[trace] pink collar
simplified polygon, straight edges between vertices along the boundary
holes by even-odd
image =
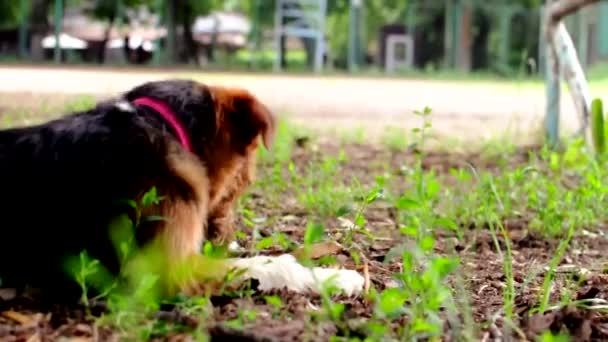
[[[173,129],[177,135],[178,139],[180,143],[187,151],[192,152],[192,147],[190,139],[184,127],[180,122],[174,112],[164,103],[160,101],[153,99],[149,97],[140,97],[133,101],[134,104],[148,107],[159,113],[164,119]]]

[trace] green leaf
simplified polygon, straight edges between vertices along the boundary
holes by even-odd
[[[458,264],[458,259],[452,258],[442,257],[438,257],[433,260],[431,267],[439,274],[442,279],[452,272],[457,268]]]
[[[417,237],[418,235],[418,230],[416,227],[410,226],[405,226],[400,228],[400,233],[404,235],[412,236],[413,237]]]
[[[317,242],[321,241],[323,237],[324,233],[324,229],[323,225],[316,223],[308,223],[307,226],[304,237],[304,241],[305,245],[310,245]]]
[[[152,222],[165,221],[165,219],[163,216],[155,215],[150,215],[145,217],[141,220],[144,222]]]
[[[151,206],[153,204],[157,204],[160,202],[160,198],[158,196],[156,187],[152,187],[149,191],[144,194],[141,201],[144,208],[147,207]]]
[[[412,331],[417,333],[428,332],[436,333],[439,331],[439,327],[429,323],[424,320],[418,317],[412,326]]]
[[[440,185],[438,181],[434,179],[428,179],[426,183],[426,196],[429,198],[433,198],[437,193],[440,189]]]
[[[263,250],[268,248],[274,245],[274,238],[272,237],[266,237],[256,243],[256,249],[259,250]]]
[[[381,189],[373,189],[368,195],[366,199],[366,202],[369,204],[373,203],[376,200],[383,197],[383,190]]]
[[[605,152],[605,131],[604,120],[603,103],[601,99],[597,98],[592,101],[591,106],[591,128],[594,147],[598,155],[603,155]]]
[[[446,228],[453,231],[457,233],[459,239],[463,239],[463,234],[458,224],[456,224],[453,220],[446,218],[439,218],[434,221],[434,225],[438,226],[442,228]]]
[[[402,313],[404,309],[404,305],[407,298],[403,290],[398,288],[390,288],[383,291],[380,295],[377,308],[381,313],[389,317],[393,317]]]
[[[418,209],[417,208],[421,207],[421,204],[417,201],[411,198],[404,196],[400,198],[396,202],[395,206],[399,209],[406,210]]]
[[[460,228],[453,220],[446,218],[439,218],[434,221],[434,223],[435,225],[455,231],[459,231],[461,229]]]
[[[267,304],[274,306],[276,308],[281,308],[283,305],[281,298],[275,295],[271,295],[273,296],[264,296],[264,298]]]
[[[361,228],[365,226],[366,224],[366,220],[364,216],[360,215],[356,217],[355,222],[354,222],[357,227],[361,227]]]
[[[351,206],[353,205],[344,205],[337,210],[336,215],[337,217],[341,217],[347,214],[352,212],[355,209]]]
[[[434,238],[431,236],[425,236],[420,242],[420,248],[425,252],[429,252],[433,249],[435,242]]]
[[[330,312],[331,316],[335,321],[339,320],[342,316],[345,308],[345,305],[342,303],[338,303],[330,306]]]

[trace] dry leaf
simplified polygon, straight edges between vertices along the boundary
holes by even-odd
[[[317,259],[323,257],[323,256],[334,255],[340,252],[343,248],[339,243],[332,241],[328,241],[312,244],[310,247],[309,253],[308,255],[310,259]],[[305,256],[305,247],[301,247],[290,253],[298,259],[299,259]]]
[[[26,325],[30,324],[34,322],[34,319],[30,316],[25,315],[15,311],[9,310],[8,311],[4,311],[1,315],[16,322],[21,324],[22,325]]]
[[[365,292],[369,292],[371,283],[369,269],[368,263],[366,262],[365,262],[363,267],[364,279],[364,288]]]

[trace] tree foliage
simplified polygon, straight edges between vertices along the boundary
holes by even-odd
[[[20,21],[22,16],[22,12],[21,8],[22,4],[22,1],[0,1],[0,27],[14,27],[18,25]]]

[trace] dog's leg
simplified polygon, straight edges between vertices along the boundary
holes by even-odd
[[[143,210],[142,217],[156,215],[161,217],[162,221],[156,223],[149,246],[146,250],[155,257],[153,268],[161,273],[163,284],[169,293],[182,292],[190,293],[194,291],[198,292],[197,288],[201,284],[207,270],[211,273],[215,270],[200,264],[202,243],[205,239],[205,227],[209,200],[208,195],[209,184],[205,169],[195,157],[184,152],[177,150],[167,156],[167,162],[172,174],[171,179],[160,179],[156,185],[162,198],[159,204]]]
[[[362,292],[365,281],[363,277],[357,272],[353,270],[324,268],[318,267],[308,268],[297,262],[297,260],[291,254],[285,254],[278,256],[257,256],[248,258],[232,259],[230,264],[234,267],[246,270],[244,274],[244,278],[251,278],[259,281],[259,289],[264,291],[267,290],[287,288],[287,289],[298,292],[314,292],[319,293],[322,289],[324,285],[333,285],[340,291],[347,295],[356,295]]]
[[[235,230],[234,203],[234,199],[226,199],[219,203],[209,215],[207,226],[207,233],[208,239],[218,246],[223,246],[227,245],[235,239]]]
[[[207,228],[207,238],[217,245],[225,246],[234,241],[235,235],[235,217],[234,212],[237,199],[243,195],[247,188],[253,181],[255,177],[255,157],[252,156],[243,161],[243,167],[227,185],[217,203],[212,203],[212,207],[209,213]]]

